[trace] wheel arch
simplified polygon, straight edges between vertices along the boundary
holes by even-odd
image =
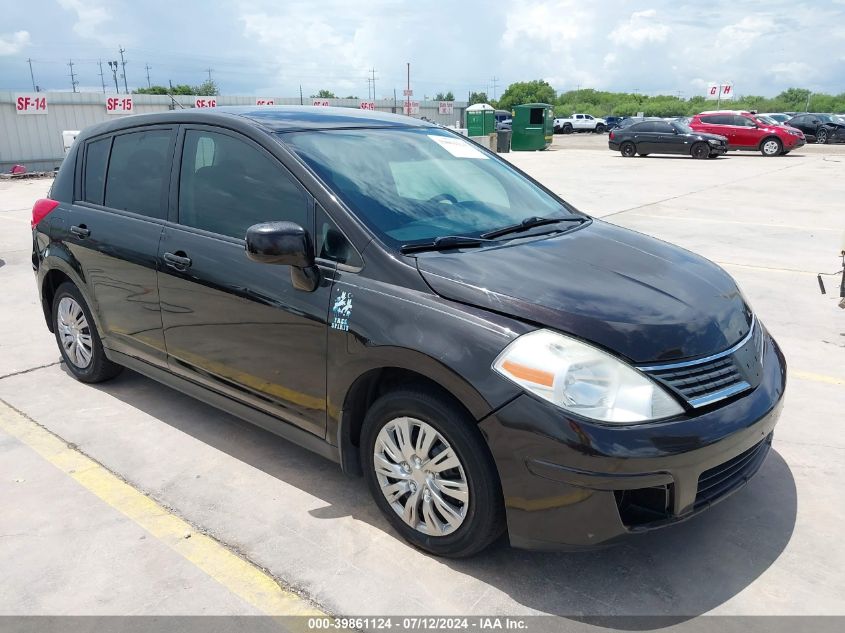
[[[372,367],[360,373],[349,385],[343,394],[342,406],[335,416],[328,414],[336,420],[335,439],[340,453],[342,470],[349,474],[360,475],[362,471],[359,455],[359,446],[364,417],[374,402],[383,394],[407,387],[422,389],[446,399],[462,409],[475,421],[483,419],[492,409],[474,388],[454,374],[445,380],[442,371],[433,371],[428,363],[415,364],[414,368],[394,364]],[[443,372],[453,373],[443,366]]]
[[[40,270],[44,271],[40,275],[40,293],[42,309],[48,329],[53,333],[52,312],[53,299],[58,288],[64,282],[73,283],[82,295],[94,319],[98,331],[102,332],[98,311],[81,274],[71,261],[59,255],[60,251],[53,249],[53,253],[42,261]]]

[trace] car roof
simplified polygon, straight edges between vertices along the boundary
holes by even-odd
[[[711,110],[707,111],[703,111],[698,114],[708,114],[706,115],[715,114],[733,114],[750,115],[754,113],[744,110]]]
[[[287,132],[292,131],[361,128],[388,128],[439,127],[434,124],[407,116],[349,108],[309,106],[226,106],[211,108],[190,108],[156,113],[131,115],[93,126],[85,131],[85,137],[144,125],[190,123],[217,125],[245,124],[263,129],[268,132]]]

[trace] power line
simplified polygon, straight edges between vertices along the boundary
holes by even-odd
[[[75,94],[77,91],[77,86],[79,82],[76,80],[76,76],[73,69],[74,64],[71,58],[68,64],[70,71],[69,75],[71,79],[72,86],[72,90]]]
[[[119,45],[119,51],[121,59],[122,70],[123,72],[122,76],[124,81],[125,93],[129,95],[126,73],[126,61],[124,58],[124,52],[127,52]]]

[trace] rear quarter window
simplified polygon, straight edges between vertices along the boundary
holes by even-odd
[[[102,139],[87,143],[85,147],[83,190],[82,199],[93,204],[102,205],[104,200],[104,191],[107,165],[112,137]]]

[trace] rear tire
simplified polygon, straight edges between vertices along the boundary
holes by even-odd
[[[98,383],[111,379],[121,372],[122,367],[106,358],[94,320],[85,300],[77,287],[72,282],[64,282],[55,292],[52,309],[53,330],[63,359],[68,369],[77,380],[87,383]]]
[[[606,129],[604,125],[602,124],[598,124],[595,129],[595,132],[600,134],[605,132]]]
[[[694,144],[691,148],[690,152],[691,156],[695,159],[707,159],[710,155],[710,149],[707,143],[699,142]]]
[[[780,155],[783,149],[782,141],[774,137],[768,137],[761,142],[760,149],[763,156],[771,157]]]
[[[816,144],[826,144],[828,141],[828,131],[824,128],[819,128],[816,133]]]
[[[471,556],[484,549],[500,536],[506,527],[501,487],[495,465],[476,423],[459,405],[433,390],[409,388],[382,395],[368,410],[364,420],[361,437],[361,462],[373,498],[392,526],[412,545],[435,555],[454,558]],[[441,468],[448,461],[448,469]]]
[[[622,156],[628,158],[633,157],[636,153],[636,148],[633,142],[627,141],[621,144],[620,148],[620,152]]]

